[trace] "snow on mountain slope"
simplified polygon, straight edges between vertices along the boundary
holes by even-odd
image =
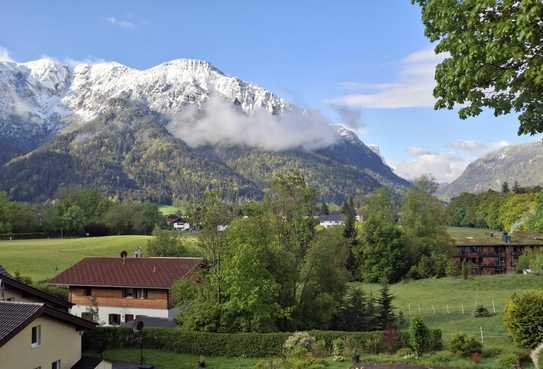
[[[147,70],[139,70],[114,62],[91,64],[79,64],[74,67],[49,59],[42,59],[26,63],[0,62],[0,119],[13,115],[26,115],[28,120],[45,124],[54,117],[65,117],[73,114],[87,121],[93,119],[104,110],[104,102],[108,99],[121,97],[144,102],[150,109],[167,115],[179,112],[188,104],[196,104],[201,107],[210,96],[216,94],[230,101],[237,101],[244,113],[251,113],[257,108],[262,108],[272,113],[278,113],[292,108],[289,103],[266,90],[253,84],[244,82],[237,78],[227,76],[208,62],[188,59],[180,59],[161,64]]]

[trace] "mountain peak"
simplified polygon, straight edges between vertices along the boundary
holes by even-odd
[[[188,71],[188,72],[197,73],[205,72],[209,73],[212,72],[217,73],[224,76],[225,74],[211,63],[207,61],[203,60],[183,58],[180,58],[165,62],[154,67],[151,69],[158,68],[171,68]]]

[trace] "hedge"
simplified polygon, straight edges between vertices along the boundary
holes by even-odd
[[[264,357],[280,355],[284,341],[292,334],[283,332],[271,333],[217,333],[189,332],[169,328],[147,328],[144,332],[144,347],[148,349],[155,349],[163,351],[197,355],[213,356],[250,357]],[[86,332],[83,337],[83,349],[87,351],[102,351],[112,349],[138,347],[139,339],[130,328],[99,327],[94,330]],[[351,332],[329,331],[310,331],[309,333],[318,340],[323,340],[330,351],[333,341],[338,338],[349,338],[355,346],[363,352],[370,353],[378,353],[383,351],[383,332]],[[406,346],[408,341],[408,333],[401,332],[401,338],[402,346]]]

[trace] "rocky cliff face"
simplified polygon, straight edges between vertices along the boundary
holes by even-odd
[[[470,163],[461,176],[451,183],[445,186],[440,190],[440,194],[444,197],[449,198],[464,192],[482,192],[490,189],[500,191],[503,182],[508,182],[511,187],[516,181],[522,186],[528,186],[543,185],[543,142],[534,142],[525,144],[511,145],[486,155],[482,158]]]

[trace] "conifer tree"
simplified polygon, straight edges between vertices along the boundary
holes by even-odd
[[[380,291],[380,295],[377,301],[377,321],[379,329],[384,329],[396,322],[396,316],[393,309],[392,301],[394,297],[390,292],[388,283],[384,280]]]

